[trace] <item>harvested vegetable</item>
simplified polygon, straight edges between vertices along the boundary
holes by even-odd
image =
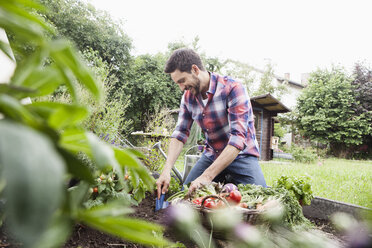
[[[210,198],[206,200],[205,199],[203,206],[204,204],[204,207],[213,209],[217,207],[217,205],[215,201],[215,199]]]
[[[235,184],[229,183],[227,185],[226,183],[223,187],[222,192],[226,192],[229,193],[235,190],[238,190],[238,188]]]
[[[242,197],[241,194],[238,190],[234,190],[232,191],[226,196],[226,200],[235,204],[239,204],[241,200]]]
[[[213,182],[211,184],[205,185],[204,185],[193,192],[193,194],[191,197],[191,199],[195,199],[199,197],[205,197],[211,195],[217,195],[220,190],[222,187],[221,185]],[[184,189],[185,190],[175,193],[166,200],[172,203],[175,203],[186,199],[188,195],[187,196],[188,190],[188,188],[185,184]]]
[[[294,177],[284,176],[284,175],[277,179],[274,183],[274,187],[279,188],[284,188],[291,192],[299,201],[301,204],[306,205],[310,205],[313,198],[313,193],[311,187],[310,180],[312,179],[308,176]]]
[[[204,197],[199,197],[197,198],[196,198],[192,201],[194,204],[201,205],[202,201]]]
[[[237,185],[242,195],[242,199],[241,202],[248,204],[248,208],[256,207],[258,205],[261,209],[260,205],[263,205],[267,202],[273,200],[277,200],[283,205],[284,209],[284,213],[283,220],[285,225],[290,228],[295,229],[302,227],[310,227],[311,225],[310,221],[304,217],[301,206],[295,196],[286,189],[282,188],[265,188],[261,186],[248,184],[244,185]]]

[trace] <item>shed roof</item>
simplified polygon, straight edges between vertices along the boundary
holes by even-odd
[[[250,98],[251,102],[254,107],[260,107],[268,111],[276,113],[284,113],[292,111],[269,93],[266,94],[253,97]]]
[[[254,107],[260,107],[265,109],[271,112],[278,113],[282,113],[291,112],[291,110],[278,100],[269,93],[266,94],[253,97],[250,98],[251,102]],[[179,108],[170,110],[169,111],[170,114],[176,114],[179,112]]]

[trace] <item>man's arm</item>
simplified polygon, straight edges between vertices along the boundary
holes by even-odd
[[[192,182],[189,188],[188,194],[191,194],[195,189],[199,188],[203,184],[207,184],[209,183],[220,173],[236,158],[240,151],[240,150],[233,146],[229,145],[227,145],[222,152],[218,158],[210,165],[208,169],[205,170],[202,175],[201,175],[196,179]]]
[[[171,138],[169,146],[168,151],[167,159],[163,170],[156,183],[157,187],[157,195],[159,199],[162,193],[166,193],[168,190],[169,185],[170,181],[170,174],[173,167],[179,155],[182,150],[184,143],[175,138]]]

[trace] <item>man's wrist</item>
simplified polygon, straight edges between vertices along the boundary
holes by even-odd
[[[215,178],[214,177],[210,172],[206,170],[202,175],[204,178],[210,181],[211,181]]]
[[[170,175],[172,168],[172,166],[165,166],[163,170],[163,173],[169,173]]]

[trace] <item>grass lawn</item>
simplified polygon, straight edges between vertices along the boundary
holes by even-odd
[[[306,164],[282,161],[278,161],[260,162],[264,175],[268,185],[273,185],[273,182],[282,175],[295,176],[309,175],[312,179],[311,183],[314,196],[317,196],[362,206],[372,208],[372,161],[360,161],[337,159],[334,158],[322,160],[321,166],[318,162],[311,164]]]

